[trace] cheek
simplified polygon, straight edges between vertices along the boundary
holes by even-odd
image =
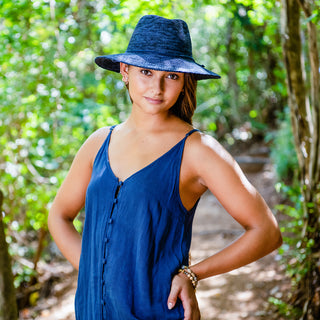
[[[139,81],[135,81],[133,78],[131,81],[129,79],[129,93],[132,95],[136,94],[134,93],[138,93],[142,92],[142,90],[141,85]]]
[[[176,82],[172,85],[171,84],[171,88],[175,91],[180,93],[183,89],[184,85],[184,81],[181,80]]]
[[[177,85],[178,86],[171,87],[169,91],[170,97],[171,95],[172,100],[177,100],[183,88],[183,86]]]
[[[142,92],[147,89],[147,85],[145,81],[138,78],[133,78],[132,77],[131,82],[129,78],[129,84],[132,89],[133,90],[137,92]]]

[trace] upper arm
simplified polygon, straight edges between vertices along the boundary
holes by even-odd
[[[235,218],[244,228],[249,229],[257,226],[261,227],[273,225],[277,225],[272,213],[261,196],[248,180],[236,162],[226,150],[213,138],[206,135],[202,135],[201,140],[197,142],[197,156],[193,160],[200,183],[210,190],[233,218]],[[197,159],[202,159],[200,163]]]
[[[86,190],[91,178],[92,168],[95,157],[105,138],[108,130],[106,127],[98,130],[89,137],[81,147],[77,153],[66,177],[58,191],[49,214],[57,214],[66,219],[73,220],[77,215],[84,205],[85,203]]]

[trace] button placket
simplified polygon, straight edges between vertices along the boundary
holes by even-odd
[[[117,185],[114,193],[114,197],[112,202],[112,206],[110,211],[109,216],[107,219],[105,229],[105,235],[102,248],[103,250],[102,270],[101,277],[101,300],[102,314],[106,313],[105,312],[105,308],[106,302],[104,299],[106,287],[106,282],[104,279],[104,275],[106,271],[107,258],[108,252],[108,244],[110,240],[111,233],[114,220],[113,215],[115,209],[118,202],[118,200],[119,192],[123,184],[123,182],[118,180],[118,184]]]

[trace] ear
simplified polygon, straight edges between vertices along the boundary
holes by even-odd
[[[120,73],[122,74],[123,78],[128,78],[128,68],[129,68],[128,64],[127,64],[120,62]]]

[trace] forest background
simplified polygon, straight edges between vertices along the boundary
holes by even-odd
[[[156,0],[152,1],[142,0],[85,1],[81,0],[0,0],[0,190],[4,193],[0,227],[4,226],[6,237],[2,237],[0,228],[0,273],[3,280],[0,286],[0,319],[13,319],[16,312],[14,300],[7,301],[18,293],[26,293],[24,304],[36,303],[38,277],[37,266],[40,261],[49,263],[54,257],[46,220],[48,211],[59,186],[63,180],[76,152],[88,136],[99,127],[116,124],[125,119],[129,111],[129,98],[120,77],[96,67],[93,61],[96,55],[123,52],[137,22],[143,14],[156,14],[171,18],[180,18],[186,21],[190,28],[195,59],[222,76],[221,80],[198,84],[198,105],[194,119],[195,126],[217,138],[228,148],[238,144],[250,145],[255,142],[262,142],[271,148],[271,155],[278,179],[276,187],[282,198],[282,203],[272,210],[287,215],[281,225],[285,241],[279,252],[292,280],[291,300],[283,301],[271,297],[270,302],[277,306],[281,315],[291,319],[320,319],[320,314],[319,187],[320,163],[319,150],[319,56],[317,44],[319,40],[320,1],[276,0],[197,0]],[[74,222],[80,232],[82,227],[82,219]],[[8,248],[12,261],[12,269],[6,252]]]

